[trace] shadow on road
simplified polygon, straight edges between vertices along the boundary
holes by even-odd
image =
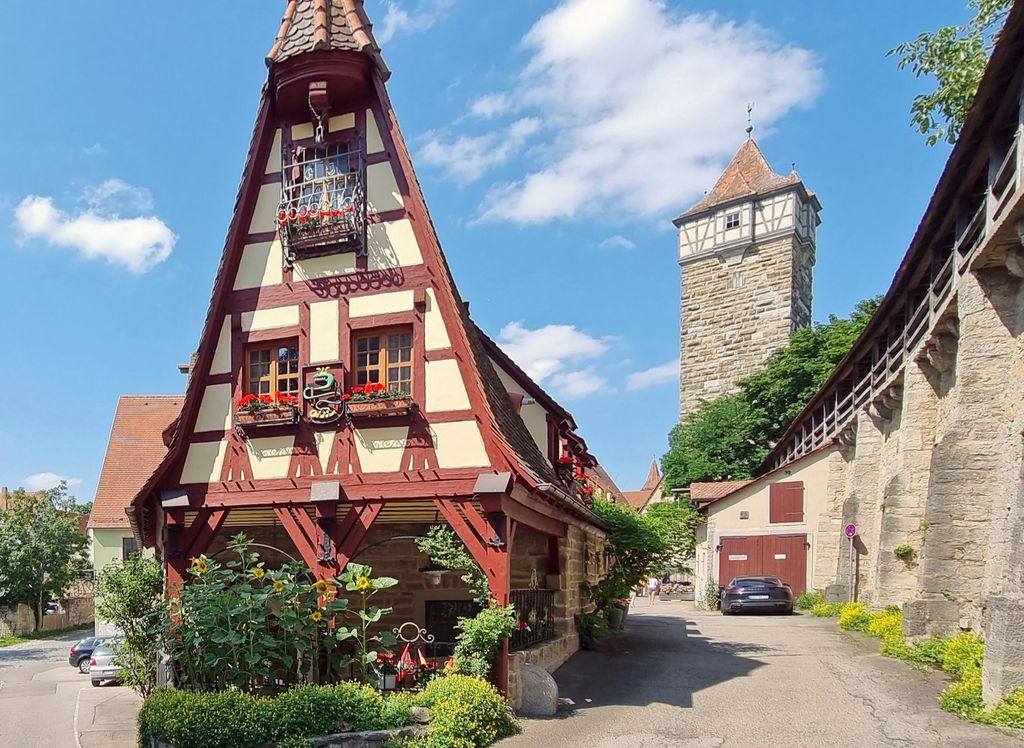
[[[628,618],[625,634],[602,642],[599,651],[580,651],[555,673],[560,695],[573,700],[575,711],[613,704],[643,706],[656,702],[691,709],[694,693],[730,679],[745,676],[764,664],[756,656],[775,652],[774,648],[756,644],[713,641],[702,635],[696,622],[677,616],[645,614]]]

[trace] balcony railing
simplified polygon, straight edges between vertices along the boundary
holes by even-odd
[[[286,153],[282,187],[282,197],[278,212],[277,221],[287,261],[350,251],[365,254],[366,201],[364,188],[362,151],[348,143],[335,143],[321,146],[295,148],[290,155]]]
[[[518,624],[512,635],[509,647],[511,652],[524,649],[553,638],[555,630],[554,612],[555,608],[555,590],[543,589],[515,589],[510,592],[510,602],[514,605],[518,620]]]

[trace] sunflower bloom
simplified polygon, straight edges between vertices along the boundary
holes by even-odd
[[[323,614],[319,610],[315,610],[310,616],[311,619],[316,622],[320,622],[323,618]]]
[[[252,571],[253,576],[257,579],[261,579],[266,575],[263,569],[259,567],[255,567]]]
[[[332,589],[330,584],[325,580],[319,580],[315,583],[314,588],[317,593],[321,595],[325,595]]]
[[[203,574],[207,572],[209,568],[207,562],[203,559],[195,559],[193,563],[193,570],[198,574]]]
[[[368,589],[371,585],[369,578],[365,576],[360,576],[356,583],[357,589],[361,591]]]
[[[284,582],[281,580],[273,580],[273,588],[276,593],[281,593],[284,589]]]

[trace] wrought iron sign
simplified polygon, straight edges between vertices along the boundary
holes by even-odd
[[[336,375],[330,371],[330,367],[323,366],[317,368],[310,383],[303,389],[302,396],[306,406],[306,416],[311,423],[318,424],[332,423],[340,419],[345,413],[345,403]]]

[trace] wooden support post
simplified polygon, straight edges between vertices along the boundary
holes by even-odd
[[[336,573],[341,574],[356,552],[383,508],[383,502],[374,502],[361,505],[353,505],[340,525],[336,525],[332,534],[332,539],[334,546]]]

